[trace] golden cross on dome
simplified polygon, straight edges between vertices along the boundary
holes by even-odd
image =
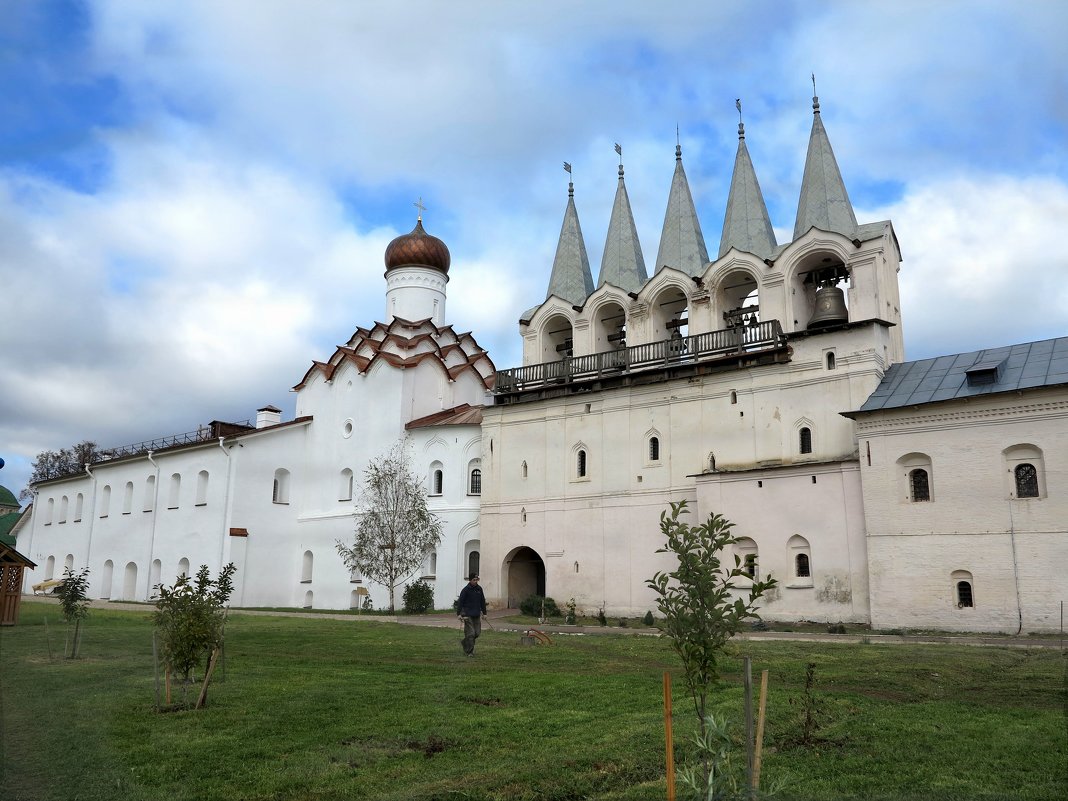
[[[422,217],[422,211],[426,211],[426,207],[427,206],[423,205],[421,195],[416,203],[412,204],[420,211],[417,218],[421,223]]]

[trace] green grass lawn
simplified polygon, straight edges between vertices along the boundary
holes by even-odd
[[[4,801],[314,799],[663,799],[665,794],[661,687],[663,670],[674,673],[677,759],[686,759],[695,722],[674,655],[663,640],[618,632],[603,636],[558,636],[551,647],[523,647],[515,633],[485,631],[473,660],[462,656],[458,631],[378,623],[233,615],[228,623],[225,681],[212,686],[206,710],[155,713],[149,616],[143,613],[94,610],[85,631],[80,660],[61,660],[63,628],[56,606],[25,602],[19,626],[0,630],[0,796]],[[725,684],[715,694],[715,709],[741,728],[740,656],[743,649],[770,677],[764,777],[787,782],[789,799],[1057,799],[1068,798],[1068,729],[1065,656],[1058,651],[944,646],[901,646],[746,642],[724,662]],[[815,746],[790,746],[798,737],[805,668],[816,663],[814,700],[822,723]],[[49,659],[45,617],[56,657]]]

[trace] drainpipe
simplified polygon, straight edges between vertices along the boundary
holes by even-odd
[[[152,582],[152,565],[158,515],[160,484],[160,468],[153,458],[154,451],[150,450],[146,453],[148,461],[155,469],[154,495],[152,503],[150,537],[147,570],[147,586],[145,598],[146,602],[151,598]]]
[[[1010,498],[1008,502],[1009,509],[1010,529],[1010,541],[1011,545],[1014,582],[1016,596],[1018,616],[1018,628],[1015,635],[1020,635],[1022,629],[1022,603],[1020,593],[1017,557],[1014,527],[1014,521],[1012,511],[1012,502]]]
[[[87,462],[84,466],[85,473],[91,480],[91,491],[89,507],[89,518],[88,522],[89,528],[87,540],[86,560],[85,567],[90,567],[91,548],[92,540],[95,524],[95,505],[97,480],[91,469],[91,464]]]
[[[226,562],[226,558],[229,547],[229,532],[232,515],[231,487],[234,468],[234,462],[230,450],[224,445],[225,437],[218,437],[218,445],[226,457],[227,464],[226,473],[226,481],[224,493],[222,527],[221,533],[219,571],[221,571]],[[235,589],[240,588],[239,595],[243,597],[243,578],[235,585]],[[241,603],[239,598],[236,603]],[[235,603],[232,598],[231,603]]]

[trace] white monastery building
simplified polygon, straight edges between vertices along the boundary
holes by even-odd
[[[891,221],[857,222],[814,97],[813,122],[792,240],[777,243],[741,126],[718,254],[710,260],[678,148],[656,263],[647,271],[630,207],[622,165],[597,282],[593,279],[574,198],[570,190],[545,299],[522,315],[523,365],[498,371],[470,334],[458,334],[444,321],[449,250],[419,224],[386,249],[386,322],[359,330],[325,362],[315,362],[297,386],[293,420],[271,406],[260,410],[255,427],[215,422],[196,434],[133,446],[75,476],[39,483],[32,521],[20,529],[19,549],[43,567],[26,584],[61,574],[63,566],[90,567],[93,594],[103,598],[150,599],[155,585],[205,563],[214,571],[232,560],[238,567],[234,605],[352,608],[365,582],[343,567],[334,542],[353,538],[354,487],[368,462],[404,437],[446,535],[416,576],[434,583],[436,607],[449,607],[469,572],[479,571],[491,605],[512,607],[534,592],[614,615],[640,615],[655,605],[645,580],[671,564],[660,548],[659,515],[674,501],[687,500],[693,523],[720,512],[735,524],[736,554],[751,577],[774,575],[779,584],[761,603],[766,619],[869,623],[874,626],[1008,632],[1053,630],[1068,588],[1068,337],[915,362],[905,362],[898,278],[902,254]],[[369,586],[376,608],[386,603],[387,588]]]

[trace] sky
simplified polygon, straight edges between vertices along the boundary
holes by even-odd
[[[89,439],[106,448],[192,430],[211,420],[245,420],[270,403],[293,415],[292,385],[358,328],[385,318],[383,252],[391,238],[411,230],[422,198],[425,229],[447,243],[452,256],[446,316],[457,331],[471,331],[500,369],[521,364],[518,316],[544,298],[568,194],[564,161],[572,163],[576,202],[595,279],[616,187],[618,142],[646,264],[654,262],[679,140],[708,251],[716,254],[737,143],[736,97],[742,102],[747,142],[780,244],[791,238],[811,121],[814,73],[824,121],[859,222],[892,219],[903,253],[900,278],[907,359],[914,359],[1068,335],[1068,255],[1059,240],[1068,222],[1068,47],[1068,4],[1053,2],[821,2],[817,0],[546,2],[214,0],[5,0],[0,6],[0,407],[0,483],[18,492],[26,484],[35,454]]]

